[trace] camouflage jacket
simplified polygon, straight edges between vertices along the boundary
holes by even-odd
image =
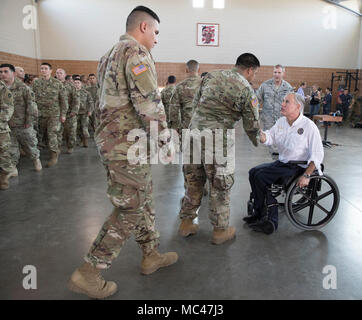
[[[201,77],[197,76],[193,76],[185,79],[176,86],[174,94],[170,102],[170,127],[174,129],[181,128],[179,129],[184,129],[188,128],[193,112],[193,107],[192,103],[196,91],[199,87],[201,82]]]
[[[52,117],[61,116],[66,117],[68,109],[68,103],[64,86],[60,81],[52,77],[48,80],[41,78],[35,80],[33,84],[33,89],[35,96],[35,100],[38,106],[39,116],[42,117]]]
[[[12,92],[14,104],[14,112],[12,117],[9,123],[10,127],[24,127],[24,125],[32,125],[34,116],[35,118],[36,116],[34,108],[35,102],[34,94],[30,88],[20,80],[17,78],[15,78],[14,82],[8,89]]]
[[[69,115],[71,113],[77,114],[79,110],[80,106],[80,100],[79,93],[76,89],[74,85],[66,81],[65,81],[61,84],[63,84],[67,98],[68,106],[69,107],[68,110],[67,114]]]
[[[91,95],[92,101],[93,99],[94,104],[96,104],[98,97],[98,86],[96,85],[89,85],[91,86],[87,86],[86,89]]]
[[[78,113],[79,114],[86,114],[89,112],[93,112],[94,110],[94,103],[92,99],[91,94],[84,88],[80,88],[82,89],[78,90],[77,89],[80,100],[80,107]]]
[[[0,133],[3,133],[10,132],[10,127],[9,129],[8,123],[12,116],[14,111],[13,101],[13,97],[11,92],[10,91],[2,81],[0,81]]]
[[[293,88],[289,83],[282,79],[282,84],[277,88],[274,84],[274,79],[269,79],[261,84],[256,93],[258,99],[263,105],[260,115],[263,122],[268,121],[274,124],[281,116],[280,109],[281,111],[281,105],[284,98],[287,93],[293,92]]]
[[[161,97],[164,107],[167,119],[168,123],[170,119],[169,109],[169,106],[171,98],[174,93],[175,87],[174,85],[169,85],[169,86],[163,89],[161,93]]]
[[[167,127],[166,118],[157,83],[157,76],[153,58],[148,50],[130,35],[124,34],[118,43],[102,57],[98,66],[99,102],[98,106],[99,110],[99,124],[96,131],[95,139],[103,160],[127,160],[127,154],[129,147],[133,145],[135,141],[127,141],[127,135],[133,129],[142,129],[149,133],[150,125],[150,121],[157,121],[159,125],[159,131]]]
[[[190,129],[200,129],[198,130],[209,129],[213,131],[216,129],[233,129],[241,118],[243,119],[243,128],[254,145],[258,144],[257,139],[259,131],[259,110],[258,112],[259,104],[253,89],[245,78],[239,73],[237,67],[230,70],[218,70],[210,72],[202,79],[201,85],[195,95],[193,106],[194,112],[190,124]],[[224,130],[224,141],[226,141],[226,130]]]

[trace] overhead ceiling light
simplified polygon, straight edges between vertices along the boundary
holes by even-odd
[[[225,6],[225,1],[223,0],[213,0],[213,8],[219,9],[223,9]]]
[[[193,0],[193,7],[196,8],[203,8],[204,6],[204,0]]]

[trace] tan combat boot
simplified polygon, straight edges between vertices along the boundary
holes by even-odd
[[[235,231],[236,231],[234,227],[229,227],[226,229],[214,228],[212,242],[214,244],[221,244],[225,242],[234,238],[235,236]]]
[[[9,173],[0,169],[0,190],[5,190],[9,188]]]
[[[181,223],[179,227],[179,235],[183,236],[184,237],[195,234],[198,230],[198,225],[193,223],[193,219],[188,218],[184,218]]]
[[[142,260],[141,267],[141,273],[147,275],[148,275],[158,270],[159,268],[168,266],[173,264],[177,262],[178,258],[178,256],[176,252],[168,252],[164,254],[160,254],[157,250],[153,250],[151,254],[147,255],[144,255]]]
[[[83,147],[87,148],[88,146],[88,142],[86,137],[84,137],[82,138],[83,146]]]
[[[18,171],[16,167],[13,167],[11,171],[9,172],[8,173],[8,178],[15,177],[19,176],[18,175]]]
[[[49,167],[55,166],[53,165],[57,164],[58,160],[58,153],[56,152],[51,151],[51,157],[49,161],[46,166],[46,167],[50,168]]]
[[[40,160],[39,158],[34,160],[33,161],[33,162],[35,170],[36,171],[38,172],[42,170],[42,165]]]
[[[71,276],[68,285],[68,289],[74,292],[79,293],[85,294],[92,298],[98,299],[102,299],[110,296],[114,294],[117,290],[117,283],[110,281],[105,281],[100,272],[100,268],[99,270],[88,263],[84,263],[81,267],[75,270]]]
[[[69,154],[72,154],[74,150],[73,148],[68,148],[67,152],[65,153]]]

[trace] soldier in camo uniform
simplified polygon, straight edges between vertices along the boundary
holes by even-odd
[[[161,95],[162,102],[164,106],[165,112],[167,119],[168,126],[170,126],[169,117],[170,117],[169,112],[169,106],[171,98],[174,92],[176,80],[176,77],[172,75],[171,74],[168,78],[167,82],[166,87],[162,90]]]
[[[34,98],[34,94],[30,88],[25,85],[22,81],[15,77],[15,69],[13,65],[9,64],[2,64],[0,67],[0,76],[7,86],[13,95],[14,107],[14,112],[9,124],[11,131],[10,135],[11,137],[11,145],[10,152],[12,160],[13,169],[10,176],[17,176],[18,174],[17,166],[20,156],[20,146],[25,153],[33,160],[34,166],[36,171],[42,171],[42,166],[40,160],[40,153],[37,147],[37,140],[36,133],[33,127],[33,120],[34,116],[33,112]]]
[[[89,86],[86,87],[86,89],[90,94],[93,101],[94,105],[97,105],[98,95],[98,87],[97,82],[96,75],[92,73],[91,75],[90,73],[88,77],[89,81]],[[93,111],[89,119],[89,127],[94,131],[96,130],[97,124],[95,113]]]
[[[72,154],[74,148],[76,140],[77,120],[77,116],[80,105],[79,93],[73,84],[65,80],[66,76],[66,71],[60,68],[56,70],[56,76],[58,80],[62,83],[65,89],[67,99],[69,108],[67,113],[65,122],[60,124],[60,129],[58,133],[58,141],[59,149],[61,148],[63,141],[63,132],[67,148],[67,154]]]
[[[8,124],[14,112],[13,99],[12,95],[10,91],[6,86],[5,83],[0,80],[0,190],[5,190],[9,188],[9,174],[12,169],[12,163],[10,154],[9,150],[11,145],[10,133],[10,129]]]
[[[46,166],[49,167],[54,166],[58,161],[59,148],[58,143],[58,134],[60,127],[60,123],[64,123],[68,109],[68,103],[64,86],[59,80],[51,77],[52,69],[51,65],[48,63],[42,63],[40,68],[41,78],[35,80],[33,84],[33,89],[35,96],[35,100],[38,106],[39,116],[39,140],[42,141],[46,132],[47,132],[48,144],[51,154],[50,159]]]
[[[95,139],[101,159],[107,172],[108,189],[107,194],[115,208],[104,224],[92,246],[85,258],[86,262],[72,274],[68,285],[70,290],[87,295],[94,298],[104,298],[115,293],[118,286],[113,282],[105,281],[99,272],[103,269],[109,268],[112,262],[118,255],[126,240],[133,234],[143,253],[141,268],[143,274],[153,273],[161,267],[165,267],[176,262],[178,258],[177,253],[160,254],[157,249],[159,242],[159,234],[155,228],[155,215],[152,192],[152,184],[151,169],[149,164],[132,164],[128,162],[127,151],[134,143],[126,139],[131,129],[143,129],[149,133],[150,127],[150,121],[155,121],[160,130],[167,128],[166,118],[157,83],[157,77],[154,63],[150,51],[157,42],[159,19],[155,13],[146,7],[140,6],[134,9],[127,18],[126,29],[126,34],[121,37],[119,42],[102,57],[98,66],[98,82],[100,86],[100,123],[96,129]]]
[[[196,60],[191,60],[186,63],[186,68],[187,78],[179,83],[175,88],[175,92],[171,99],[170,104],[170,127],[180,132],[180,134],[182,129],[187,129],[189,126],[193,111],[192,106],[193,99],[196,91],[199,87],[201,82],[201,78],[198,74],[199,68],[199,64]]]
[[[350,117],[349,119],[350,125],[351,127],[355,127],[357,124],[362,122],[361,114],[362,108],[362,96],[359,95],[359,89],[355,89],[355,90],[352,96],[351,111]]]
[[[264,130],[268,130],[273,127],[276,122],[281,116],[280,110],[282,102],[287,93],[293,92],[293,89],[291,85],[283,79],[285,71],[285,68],[279,64],[274,67],[273,74],[273,78],[266,81],[261,84],[256,93],[259,101],[262,106],[262,109],[260,113],[260,120]],[[276,147],[269,147],[269,151],[273,158],[277,158],[277,151]]]
[[[214,228],[212,240],[212,244],[220,244],[235,238],[235,228],[229,226],[230,206],[230,194],[234,181],[233,163],[223,163],[217,158],[218,154],[228,155],[231,161],[235,162],[235,152],[233,138],[227,143],[227,130],[233,129],[242,117],[244,129],[248,136],[255,146],[259,145],[257,141],[259,129],[259,107],[258,100],[250,84],[260,66],[259,60],[253,55],[246,52],[238,57],[235,67],[230,70],[218,70],[209,72],[203,79],[194,99],[192,108],[194,112],[188,129],[209,130],[211,137],[212,150],[205,144],[200,145],[200,139],[197,145],[202,151],[203,156],[200,164],[194,163],[184,165],[184,172],[186,179],[186,189],[179,216],[182,220],[179,229],[179,234],[185,237],[196,233],[199,226],[192,221],[197,217],[203,193],[203,186],[207,178],[210,182],[209,203],[209,217]],[[223,145],[216,145],[217,133],[221,129]],[[205,161],[206,157],[205,151],[211,155],[211,161]],[[193,145],[197,140],[193,139]]]
[[[80,78],[74,78],[74,84],[79,96],[80,101],[80,105],[78,113],[78,122],[77,127],[79,136],[81,136],[83,147],[88,147],[88,143],[87,139],[89,138],[89,134],[88,129],[89,119],[92,114],[94,110],[94,104],[91,95],[83,86],[84,86]]]

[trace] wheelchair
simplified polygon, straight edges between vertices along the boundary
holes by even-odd
[[[296,227],[302,230],[316,230],[320,229],[329,223],[333,218],[337,212],[339,206],[340,198],[339,190],[334,180],[329,176],[323,173],[321,177],[316,169],[311,176],[309,185],[300,189],[297,185],[300,175],[293,176],[286,179],[281,179],[267,188],[275,198],[281,196],[285,198],[285,202],[278,202],[279,206],[284,206],[285,213],[291,223]],[[247,205],[248,215],[254,215],[254,209],[253,196],[251,192],[250,198]],[[299,164],[307,164],[307,161],[291,161],[288,163]],[[322,173],[324,170],[324,164],[321,165]],[[264,207],[266,209],[266,202]]]

